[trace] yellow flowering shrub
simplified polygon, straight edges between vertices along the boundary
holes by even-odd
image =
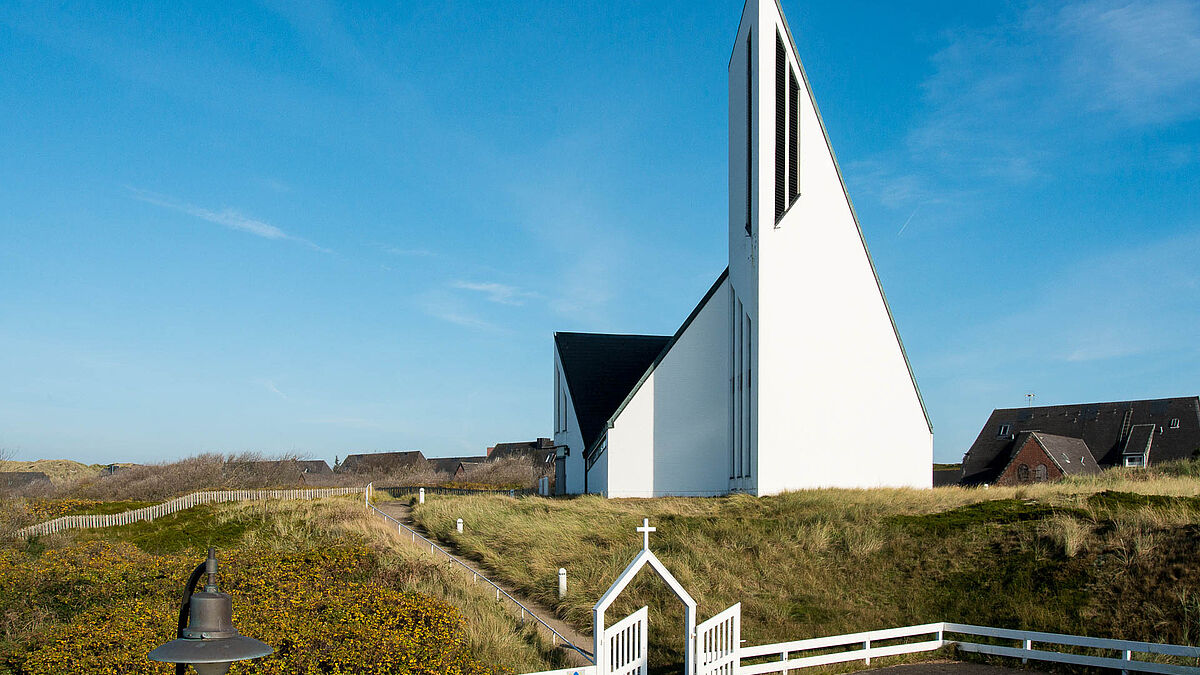
[[[98,506],[102,503],[96,500],[69,498],[67,499],[38,499],[30,500],[27,504],[29,511],[40,520],[47,520],[66,515],[72,515],[82,513]]]
[[[277,651],[258,661],[235,664],[232,674],[342,674],[485,675],[493,671],[473,659],[465,637],[463,616],[452,605],[420,593],[399,591],[369,549],[354,544],[283,553],[241,548],[220,550],[221,589],[234,597],[234,623],[243,634],[266,642]],[[184,581],[201,555],[150,555],[129,544],[89,541],[34,555],[11,549],[0,549],[0,617],[42,616],[44,625],[22,629],[15,624],[0,623],[0,672],[6,664],[14,675],[46,675],[66,672],[97,673],[170,674],[172,666],[150,662],[145,654],[174,636],[177,608]]]

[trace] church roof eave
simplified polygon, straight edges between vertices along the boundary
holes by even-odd
[[[728,277],[730,268],[726,267],[655,359],[649,366],[621,403],[607,421],[604,429],[612,429],[618,418],[666,356],[707,303],[715,294],[717,290]],[[604,434],[599,434],[585,450],[583,454],[585,458],[589,457],[598,445]]]

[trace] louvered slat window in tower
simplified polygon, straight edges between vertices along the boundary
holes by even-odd
[[[789,207],[799,195],[799,87],[795,71],[791,69],[790,73],[788,99],[789,103],[789,169],[788,175],[789,189],[789,197],[788,201]]]
[[[785,133],[786,129],[786,88],[787,58],[786,51],[781,37],[777,31],[776,67],[775,106],[775,218],[777,222],[783,214],[786,207],[785,193],[786,155]]]
[[[752,79],[753,49],[752,32],[747,32],[746,61],[746,217],[745,228],[747,236],[752,234],[753,180],[753,86]]]

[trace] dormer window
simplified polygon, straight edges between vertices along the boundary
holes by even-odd
[[[1177,417],[1170,420],[1169,427],[1171,429],[1178,429],[1180,426],[1180,421]]]
[[[1008,436],[1011,432],[1011,424],[1001,424],[997,433],[997,437],[1001,437]]]

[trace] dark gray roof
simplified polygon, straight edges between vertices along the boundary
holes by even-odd
[[[357,454],[348,455],[340,466],[340,471],[352,473],[366,473],[378,471],[382,472],[422,468],[427,463],[421,451],[402,451],[400,452],[392,452]]]
[[[488,456],[461,456],[454,457],[426,458],[434,471],[454,474],[460,464],[465,463],[471,464],[487,462]]]
[[[556,347],[580,427],[584,448],[590,447],[603,431],[608,420],[642,376],[671,340],[671,336],[601,334],[589,333],[556,332],[554,336]]]
[[[48,475],[43,472],[27,472],[18,471],[14,472],[0,472],[0,489],[16,489],[41,484],[46,484],[51,483]]]
[[[961,469],[934,469],[932,473],[933,487],[937,487],[957,485],[962,475]]]
[[[991,483],[1010,459],[1014,436],[1023,431],[1034,431],[1083,440],[1101,467],[1120,465],[1126,442],[1134,426],[1142,424],[1153,425],[1155,433],[1150,458],[1150,464],[1193,457],[1200,448],[1200,396],[1161,399],[1001,409],[994,410],[975,441],[964,457],[963,482],[967,484]],[[1002,436],[998,433],[1002,425],[1009,425],[1008,433]],[[1178,428],[1171,428],[1171,420],[1179,420]]]
[[[1033,436],[1064,474],[1075,475],[1098,473],[1100,468],[1085,442],[1081,439],[1037,432],[1031,432]]]
[[[555,452],[553,440],[548,438],[539,438],[534,441],[522,442],[498,443],[490,449],[487,457],[487,461],[493,461],[517,457],[527,457],[535,464],[553,464]]]
[[[1156,426],[1152,424],[1141,424],[1137,425],[1133,425],[1122,452],[1123,455],[1136,455],[1145,456],[1151,449],[1154,439]]]

